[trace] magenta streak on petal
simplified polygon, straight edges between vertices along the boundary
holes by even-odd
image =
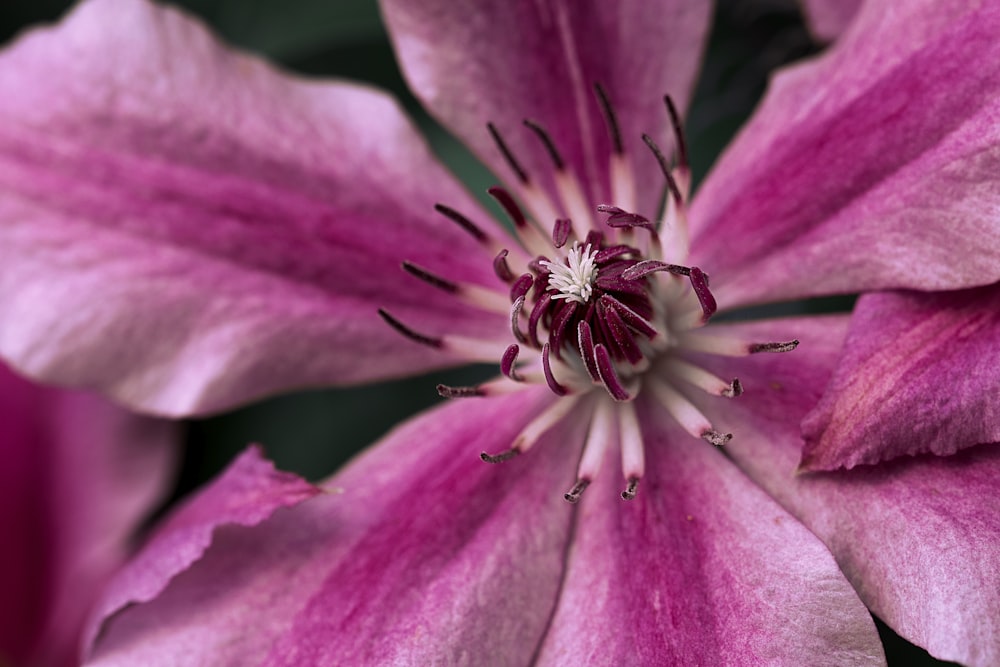
[[[1000,358],[1000,285],[931,295],[913,292],[899,292],[863,296],[857,305],[841,361],[822,400],[802,423],[806,440],[801,463],[804,470],[827,470],[881,462],[901,456],[929,453],[946,456],[976,444],[1000,442],[1000,403],[997,399]]]

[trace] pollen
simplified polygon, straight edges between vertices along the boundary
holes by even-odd
[[[586,305],[593,293],[593,284],[597,277],[598,271],[596,260],[597,251],[589,243],[583,248],[577,241],[567,254],[566,264],[544,261],[539,263],[551,273],[548,279],[548,287],[555,292],[552,299],[563,299]]]

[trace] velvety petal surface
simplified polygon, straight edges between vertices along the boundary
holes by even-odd
[[[839,36],[847,27],[860,8],[863,0],[799,0],[803,13],[810,30],[816,38],[822,41],[831,41]]]
[[[759,340],[774,340],[791,335],[803,341],[795,352],[714,363],[715,372],[734,374],[742,379],[747,392],[714,413],[711,401],[702,401],[703,408],[735,433],[726,451],[744,470],[826,543],[867,606],[901,635],[939,658],[982,667],[1000,663],[1000,448],[988,445],[971,448],[949,457],[923,456],[833,472],[796,474],[802,445],[798,425],[803,415],[817,402],[836,362],[847,322],[842,318],[816,318],[796,322],[788,320],[741,326],[739,330]]]
[[[255,59],[223,49],[201,26],[178,11],[137,0],[89,0],[57,27],[27,34],[0,57],[0,239],[0,351],[26,373],[59,383],[94,386],[142,409],[175,415],[211,411],[292,387],[346,383],[404,374],[457,361],[454,357],[417,345],[396,333],[377,316],[379,306],[428,334],[461,333],[482,336],[504,332],[505,318],[458,305],[454,298],[400,271],[403,258],[458,280],[494,285],[490,252],[432,208],[438,200],[474,214],[475,204],[431,156],[425,144],[391,98],[365,87],[292,78]],[[488,231],[503,233],[481,216]]]
[[[0,664],[65,667],[79,664],[84,621],[103,585],[124,560],[138,527],[163,496],[173,472],[174,430],[169,424],[128,414],[92,395],[39,387],[0,367],[0,534],[5,537],[0,559]]]
[[[1000,285],[974,289],[930,294],[909,291],[862,296],[856,307],[841,360],[822,400],[802,423],[806,440],[801,463],[803,470],[830,470],[880,462],[901,456],[929,453],[945,456],[978,443],[1000,443]]]
[[[683,432],[658,405],[647,405],[641,416],[646,443],[647,470],[634,501],[621,501],[621,475],[614,450],[583,499],[562,593],[539,663],[545,665],[766,665],[811,666],[879,665],[885,663],[881,643],[870,615],[822,543],[710,445]]]
[[[106,623],[91,664],[101,665],[336,664],[529,664],[543,634],[556,599],[573,512],[560,493],[571,484],[581,435],[578,428],[556,429],[529,453],[498,467],[481,462],[479,452],[505,450],[526,421],[550,400],[547,388],[537,388],[509,396],[452,403],[401,426],[329,482],[327,492],[251,528],[232,526],[218,528],[204,557],[180,575],[151,603],[129,607]]]
[[[1000,205],[1000,33],[1000,7],[994,3],[921,1],[900,4],[888,12],[881,3],[867,3],[850,28],[823,57],[777,74],[760,109],[723,156],[698,193],[691,212],[693,241],[691,262],[709,271],[719,302],[734,305],[812,295],[898,288],[945,290],[993,283],[1000,279],[1000,227],[995,223]]]
[[[662,95],[671,94],[681,110],[687,107],[710,21],[711,3],[674,0],[651,2],[640,0],[568,2],[564,0],[492,0],[472,3],[447,0],[382,0],[381,6],[403,70],[413,90],[435,116],[478,154],[500,177],[514,181],[513,175],[487,131],[487,122],[493,122],[533,180],[553,191],[551,160],[538,138],[521,123],[529,118],[546,127],[564,160],[584,185],[589,207],[607,203],[628,207],[628,202],[609,202],[608,175],[611,143],[593,87],[596,82],[604,86],[616,111],[627,156],[635,170],[639,211],[650,217],[655,214],[664,181],[655,161],[639,138],[645,131],[667,150],[672,145]]]

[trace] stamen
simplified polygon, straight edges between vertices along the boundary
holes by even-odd
[[[436,387],[438,394],[442,397],[449,398],[481,397],[487,394],[480,386],[462,386],[456,387],[443,384],[438,384]]]
[[[524,273],[511,285],[510,294],[511,303],[515,302],[520,298],[525,297],[534,283],[534,277],[529,273]]]
[[[569,502],[574,504],[578,502],[583,493],[590,484],[590,480],[585,480],[581,479],[576,482],[569,492],[564,494],[564,499]]]
[[[743,394],[743,388],[738,378],[734,378],[731,382],[726,382],[702,368],[677,358],[670,358],[666,365],[666,371],[673,376],[684,380],[709,394],[729,398],[733,398]]]
[[[630,500],[634,498],[636,486],[644,474],[644,444],[633,402],[618,405],[619,435],[619,442],[622,458],[622,473],[628,481],[628,487],[622,495],[623,499]]]
[[[628,212],[616,206],[606,205],[597,205],[597,211],[611,215],[605,223],[612,228],[624,228],[640,227],[648,230],[654,234],[656,233],[654,225],[645,217],[635,213]]]
[[[689,279],[692,287],[701,305],[703,312],[702,323],[707,322],[717,309],[717,304],[708,286],[708,276],[697,267],[691,267]]]
[[[677,147],[678,167],[685,169],[689,166],[686,143],[679,114],[675,105],[670,95],[664,95],[664,99],[674,132]]]
[[[556,380],[552,371],[549,358],[550,354],[550,345],[547,341],[542,348],[542,358],[543,370],[547,384],[552,391],[558,396],[565,396],[569,391]]]
[[[559,219],[556,219],[553,230],[552,238],[555,248],[562,248],[568,240],[572,229],[572,222],[568,219],[563,218]]]
[[[490,134],[505,160],[516,175],[519,181],[524,184],[529,183],[529,178],[527,173],[515,158],[513,154],[505,143],[496,127],[492,122],[487,122],[487,128]]]
[[[440,203],[434,205],[435,210],[459,225],[463,229],[484,245],[492,245],[492,239],[468,218],[452,208]]]
[[[665,156],[650,136],[646,134],[642,134],[642,139],[653,153],[667,182],[667,186],[678,208],[682,208],[684,203],[682,194],[671,172],[670,166]]]
[[[591,480],[596,477],[602,465],[605,452],[612,440],[615,421],[615,411],[608,401],[599,399],[593,409],[593,416],[591,421],[577,473],[578,482],[574,487],[565,497],[569,502],[576,502]]]
[[[552,300],[552,295],[545,291],[536,303],[529,317],[528,329],[527,333],[532,344],[535,348],[540,348],[541,344],[538,337],[538,326],[543,316],[547,310]]]
[[[509,266],[507,259],[509,253],[507,249],[502,249],[494,259],[493,264],[495,273],[500,280],[506,283],[510,283],[514,279],[514,275]]]
[[[397,319],[388,313],[385,309],[379,308],[378,313],[386,323],[398,332],[410,339],[418,343],[423,344],[436,349],[441,349],[444,341],[440,338],[435,338],[418,333],[403,324]]]
[[[606,301],[602,299],[598,303],[598,311],[603,320],[607,325],[613,339],[628,361],[634,365],[644,358],[637,345],[634,338],[616,309],[608,306]]]
[[[659,333],[657,329],[647,320],[641,316],[632,309],[617,299],[607,294],[600,296],[600,302],[604,303],[608,306],[614,308],[624,321],[630,326],[634,328],[651,340],[655,338]]]
[[[728,443],[732,438],[732,434],[723,434],[711,429],[704,431],[701,435],[702,439],[716,446],[722,446]]]
[[[534,121],[529,119],[524,119],[523,124],[535,133],[544,146],[554,164],[556,170],[561,171],[565,169],[565,163],[562,157],[558,151],[551,137],[548,133],[541,125]]]
[[[566,416],[578,403],[579,398],[572,397],[556,400],[546,409],[527,425],[515,439],[512,444],[511,448],[495,455],[491,455],[485,452],[480,453],[483,461],[496,463],[507,460],[521,453],[527,452],[543,434]]]
[[[632,500],[635,498],[636,492],[637,487],[640,480],[637,478],[629,478],[627,486],[625,490],[621,494],[622,499],[627,500]]]
[[[519,346],[516,344],[512,344],[505,351],[500,364],[502,374],[511,380],[517,382],[521,382],[524,378],[515,371],[515,364],[519,354]]]
[[[481,309],[486,310],[506,313],[508,309],[506,299],[501,293],[474,285],[457,283],[444,278],[433,273],[408,261],[404,261],[401,266],[405,271],[423,281],[437,288],[454,295],[464,302]]]
[[[601,382],[601,377],[596,364],[592,329],[585,320],[581,320],[578,325],[578,347],[586,368],[593,382],[597,383]]]
[[[663,271],[682,276],[689,277],[691,273],[691,268],[679,265],[666,263],[655,260],[645,260],[639,262],[626,270],[621,274],[623,279],[632,281],[641,279],[655,272]]]
[[[457,292],[459,288],[457,284],[434,274],[408,261],[402,261],[402,267],[405,271],[429,284],[442,290],[453,294]]]
[[[750,354],[765,352],[782,353],[794,350],[800,344],[798,339],[786,342],[775,342],[750,344],[748,350]]]
[[[525,296],[522,295],[513,303],[510,309],[510,320],[512,333],[517,341],[521,343],[525,343],[526,339],[519,327],[519,316],[525,302]]]
[[[614,152],[618,154],[624,153],[618,122],[612,106],[605,90],[600,83],[595,83],[594,87],[606,124],[613,148]]]
[[[656,380],[646,384],[664,407],[687,432],[695,437],[705,439],[713,444],[718,445],[724,444],[732,438],[731,434],[720,434],[697,408],[681,394],[669,384],[661,380]]]
[[[615,370],[609,354],[606,348],[602,343],[595,346],[595,357],[596,363],[601,380],[610,395],[617,401],[625,401],[629,400],[630,396],[621,383]]]
[[[488,188],[487,193],[493,197],[501,206],[515,226],[516,232],[524,245],[531,253],[538,254],[546,252],[549,246],[549,241],[541,233],[534,224],[531,224],[513,196],[504,188],[497,186]]]

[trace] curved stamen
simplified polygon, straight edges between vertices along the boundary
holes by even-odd
[[[619,440],[622,458],[622,472],[628,483],[626,490],[622,494],[623,499],[630,500],[634,498],[637,485],[644,474],[644,444],[633,402],[618,405]]]
[[[717,304],[708,286],[708,276],[697,267],[691,267],[689,277],[692,288],[698,298],[703,311],[702,323],[707,322],[717,309]]]
[[[496,291],[469,284],[459,283],[449,280],[427,270],[409,261],[402,261],[402,268],[408,273],[434,287],[451,294],[463,301],[480,309],[505,313],[508,309],[505,297]]]
[[[517,449],[511,448],[495,455],[491,455],[485,452],[481,452],[480,457],[485,462],[496,464],[509,460],[519,455],[521,451]]]
[[[572,230],[572,220],[561,218],[555,221],[552,236],[553,244],[557,249],[565,246]]]
[[[655,338],[659,333],[657,329],[647,320],[641,316],[632,309],[617,299],[607,294],[601,296],[600,301],[606,304],[615,310],[628,325],[634,328],[651,340]]]
[[[702,368],[678,358],[672,358],[667,361],[665,369],[667,373],[685,381],[709,394],[729,398],[733,398],[743,394],[743,388],[739,379],[735,378],[728,383]]]
[[[511,344],[505,351],[500,364],[502,374],[511,380],[518,382],[524,381],[522,376],[516,372],[515,364],[519,354],[519,346],[516,344]]]
[[[443,348],[443,339],[432,337],[419,333],[408,327],[391,315],[390,315],[384,308],[379,308],[378,313],[387,324],[406,337],[418,343],[437,349]]]
[[[689,351],[704,352],[721,356],[739,357],[757,353],[770,352],[780,353],[794,350],[799,344],[798,339],[786,342],[750,343],[736,338],[705,335],[700,332],[678,334],[678,343]]]
[[[629,400],[630,396],[621,383],[614,368],[611,358],[606,347],[602,344],[595,345],[595,359],[597,368],[602,382],[610,395],[617,401],[625,401]]]
[[[529,119],[524,119],[523,124],[535,133],[544,146],[554,164],[556,171],[562,171],[565,169],[565,163],[548,132],[538,123]]]
[[[547,341],[542,348],[542,360],[544,376],[548,385],[552,392],[558,396],[565,396],[569,391],[557,381],[552,372],[550,361],[550,345]]]
[[[656,233],[655,226],[645,217],[635,213],[628,212],[616,206],[600,204],[596,207],[598,212],[610,214],[605,224],[613,228],[625,228],[640,227],[648,230],[652,233]]]
[[[520,182],[524,184],[529,183],[529,177],[527,173],[516,159],[497,129],[493,122],[487,122],[487,128],[490,134],[501,153],[503,157],[517,177]]]
[[[618,154],[624,153],[619,125],[615,114],[606,91],[600,83],[595,83],[594,87],[605,121],[612,144],[614,152]]]
[[[528,330],[527,332],[530,341],[535,348],[540,348],[541,344],[538,335],[538,326],[543,316],[547,310],[552,300],[552,295],[546,291],[536,303],[529,316]]]
[[[724,444],[732,438],[732,434],[723,434],[717,431],[704,415],[689,401],[679,392],[669,384],[661,380],[657,380],[646,383],[654,395],[675,420],[692,436],[703,439],[717,446]]]
[[[512,333],[517,341],[521,343],[525,343],[526,339],[519,326],[519,317],[525,302],[525,296],[522,295],[513,303],[510,309],[510,320]]]
[[[481,243],[485,245],[492,245],[492,239],[468,218],[456,210],[441,203],[434,204],[434,209],[457,224]]]
[[[689,165],[688,160],[687,148],[679,113],[670,95],[664,95],[664,100],[675,136],[677,151],[677,158],[678,168],[687,169]]]
[[[511,285],[510,292],[510,298],[512,303],[521,298],[524,298],[535,282],[535,278],[529,273],[524,273]]]
[[[578,325],[578,347],[588,373],[594,383],[601,383],[601,377],[596,364],[592,329],[585,320],[581,320]]]
[[[494,270],[498,278],[505,283],[509,283],[514,279],[514,275],[509,266],[507,259],[509,253],[507,249],[501,249],[494,259],[493,264]]]
[[[498,462],[508,460],[519,454],[527,452],[537,441],[542,435],[570,413],[578,403],[578,399],[573,397],[556,400],[538,416],[526,425],[515,439],[509,449],[494,455],[482,452],[480,457],[487,462]]]
[[[689,277],[691,272],[690,267],[667,263],[655,260],[644,260],[637,263],[622,273],[622,278],[626,280],[638,280],[647,276],[655,272],[667,272],[681,276]]]
[[[684,204],[683,196],[671,172],[670,166],[666,158],[654,141],[649,135],[643,133],[642,138],[654,155],[666,180],[668,189],[678,208],[682,208]]]

